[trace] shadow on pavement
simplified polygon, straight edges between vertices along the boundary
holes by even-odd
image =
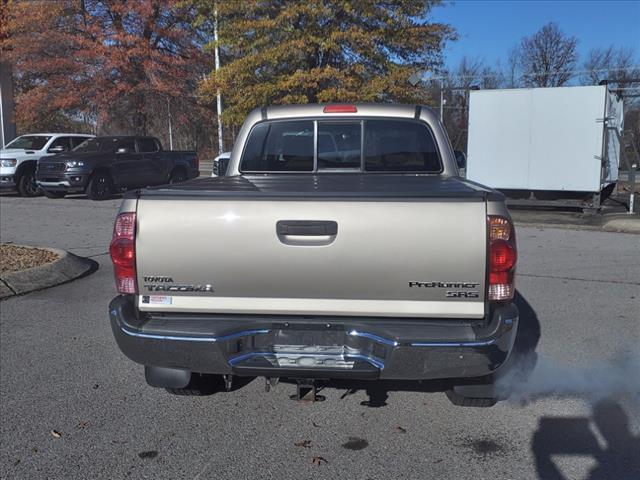
[[[74,193],[67,195],[61,199],[48,199],[54,202],[64,199],[71,200],[80,200],[99,203],[105,201],[121,199],[124,194],[122,193],[115,193],[108,197],[103,200],[92,200],[85,195],[87,194],[81,193]],[[45,197],[38,197],[41,198],[47,198]]]
[[[253,381],[256,377],[234,377],[233,381],[229,389],[227,389],[224,381],[222,375],[204,374],[193,374],[189,384],[183,389],[167,389],[172,393],[187,396],[208,396],[223,393],[234,392],[245,387]]]
[[[589,473],[587,480],[637,480],[640,476],[640,437],[632,435],[627,414],[618,403],[611,401],[602,401],[595,406],[591,418],[585,417],[562,418],[546,417],[541,418],[537,430],[533,436],[532,446],[538,477],[545,480],[568,480],[573,477],[564,475],[552,457],[567,455],[587,456],[596,460],[597,464]],[[594,429],[600,433],[607,445],[601,446],[594,433]]]
[[[20,198],[28,202],[31,199],[44,199],[53,202],[66,199],[69,200],[82,200],[91,201],[85,194],[81,193],[75,193],[69,194],[59,199],[47,199],[47,197],[43,195],[39,195],[34,197],[22,197],[14,192],[0,192],[0,198]],[[115,193],[104,201],[120,199],[123,197],[123,193]]]

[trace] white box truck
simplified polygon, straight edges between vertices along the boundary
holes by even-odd
[[[470,91],[470,97],[467,178],[503,191],[510,197],[528,198],[532,195],[539,200],[577,199],[590,208],[599,208],[601,199],[611,193],[617,180],[620,157],[619,135],[623,127],[623,101],[603,86],[568,87]]]

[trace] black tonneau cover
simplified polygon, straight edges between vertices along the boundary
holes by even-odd
[[[237,197],[251,198],[260,197],[287,197],[376,198],[380,197],[395,198],[455,198],[464,199],[490,198],[501,199],[502,194],[481,185],[456,177],[448,177],[428,175],[372,174],[341,174],[272,174],[198,178],[184,183],[146,188],[139,193],[145,197],[175,197],[184,196]]]

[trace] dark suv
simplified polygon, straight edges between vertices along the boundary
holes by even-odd
[[[94,200],[102,200],[110,197],[115,191],[161,184],[182,182],[198,176],[198,162],[194,151],[164,151],[159,140],[152,137],[113,136],[91,138],[69,152],[52,158],[44,158],[37,162],[36,182],[48,198],[62,198],[68,193],[86,193],[88,197]]]

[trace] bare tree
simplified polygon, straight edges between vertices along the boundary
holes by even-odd
[[[535,87],[555,87],[564,85],[573,76],[572,72],[578,59],[578,55],[576,50],[577,42],[576,37],[565,35],[554,22],[550,22],[533,35],[522,39],[519,48],[519,63],[525,85]]]
[[[481,75],[480,87],[484,89],[496,89],[501,88],[505,85],[506,81],[499,62],[497,62],[496,67],[486,66],[482,68]]]
[[[447,81],[457,88],[462,88],[467,89],[472,86],[478,85],[483,67],[483,62],[479,59],[472,60],[465,56],[460,61],[456,69]]]
[[[583,85],[596,85],[608,76],[607,72],[610,67],[614,51],[613,45],[606,48],[595,47],[589,51],[586,59],[583,64],[583,67],[585,71],[582,75],[580,80]]]
[[[585,72],[581,79],[581,83],[588,85],[595,85],[604,80],[608,80],[610,84],[615,84],[621,87],[633,87],[640,86],[640,66],[634,64],[634,51],[630,48],[609,46],[606,48],[595,48],[590,50],[586,59],[583,65]]]
[[[640,163],[640,157],[637,156],[640,151],[640,109],[631,109],[625,112],[625,118],[624,120],[625,130],[624,134],[627,141],[625,147],[627,157],[633,162]]]
[[[472,88],[493,89],[501,87],[505,81],[498,62],[495,68],[485,64],[482,59],[471,59],[467,57],[463,57],[456,68],[451,71],[446,72],[444,95],[445,104],[444,109],[444,121],[455,149],[466,151],[469,101],[469,92]]]
[[[507,71],[505,81],[505,86],[508,88],[516,88],[520,86],[519,75],[518,71],[520,62],[519,54],[519,50],[518,46],[516,46],[511,48],[508,55],[507,62]]]
[[[607,80],[621,87],[636,87],[640,86],[640,65],[634,62],[635,58],[633,49],[621,47],[622,48],[617,49],[612,59],[611,66],[609,67]]]
[[[478,87],[484,89],[491,89],[500,88],[505,82],[499,60],[495,67],[487,66],[482,59],[478,59],[472,60],[467,57],[463,57],[455,70],[448,73],[446,81],[447,88],[454,88],[462,90],[467,90],[473,87]]]

